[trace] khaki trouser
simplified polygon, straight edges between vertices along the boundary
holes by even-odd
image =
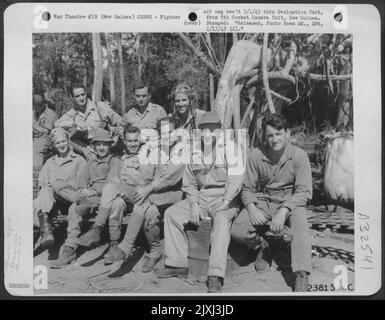
[[[37,198],[33,200],[33,215],[34,225],[38,227],[39,223],[38,215],[37,215],[40,211],[44,213],[49,214],[55,205],[56,201],[59,201],[68,205],[68,206],[72,203],[77,202],[80,198],[80,192],[72,189],[66,188],[56,192],[52,188],[48,186],[43,186],[39,192]]]
[[[231,222],[238,212],[238,208],[234,207],[230,209],[214,213],[210,212],[212,207],[222,200],[223,191],[215,196],[214,192],[209,197],[201,196],[199,204],[202,209],[205,216],[209,216],[213,222],[213,228],[210,239],[211,241],[211,248],[209,260],[208,276],[213,276],[224,277],[226,268],[228,248],[230,241],[230,226]],[[188,200],[182,200],[166,210],[164,220],[165,256],[165,265],[173,267],[177,267],[188,268],[188,241],[185,229],[185,224],[189,223],[191,210],[190,205]]]
[[[133,196],[135,191],[135,187],[124,183],[119,183],[113,182],[105,185],[103,188],[100,204],[99,211],[94,224],[101,225],[105,225],[108,219],[109,227],[110,241],[119,241],[121,234],[121,227],[124,213],[128,205],[133,205]]]
[[[311,250],[310,231],[307,219],[305,208],[301,207],[298,207],[294,210],[289,212],[286,223],[289,225],[293,237],[291,243],[291,256],[293,273],[300,270],[305,271],[310,273],[312,269],[311,264]],[[254,227],[251,223],[247,209],[245,208],[240,213],[234,221],[231,230],[231,236],[236,241],[244,244],[253,250],[259,243],[259,236],[258,227]],[[275,212],[280,204],[273,203],[267,200],[262,200],[255,204],[257,207],[265,211],[268,215],[272,216]]]
[[[129,254],[133,248],[137,237],[142,227],[146,238],[150,246],[150,251],[148,255],[149,257],[156,258],[161,254],[160,231],[160,214],[158,208],[159,205],[169,205],[174,204],[182,199],[182,191],[171,191],[167,192],[150,194],[149,200],[140,205],[135,205],[128,223],[124,238],[118,247],[127,254]]]
[[[98,206],[100,202],[100,197],[93,196],[93,197],[86,198],[87,202],[87,209],[83,215],[79,215],[77,211],[79,204],[74,202],[69,208],[68,213],[68,218],[67,237],[64,244],[65,245],[75,249],[78,247],[76,240],[80,235],[83,222],[91,217],[94,208]],[[81,200],[79,205],[84,205]]]

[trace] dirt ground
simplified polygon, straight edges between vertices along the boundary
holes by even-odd
[[[58,248],[44,251],[35,250],[34,265],[45,265],[48,269],[48,289],[35,291],[36,294],[110,294],[115,295],[122,294],[126,295],[149,294],[199,294],[206,293],[207,289],[205,283],[206,278],[201,274],[190,274],[188,279],[173,278],[165,279],[159,279],[152,273],[142,273],[141,268],[144,250],[139,247],[136,251],[133,258],[123,263],[116,263],[105,267],[102,257],[108,251],[108,243],[94,249],[80,253],[76,261],[63,269],[49,269],[49,262],[57,258]],[[345,265],[348,272],[348,283],[353,290],[354,286],[354,235],[350,233],[341,233],[333,232],[329,229],[321,230],[311,229],[312,245],[312,261],[313,271],[309,279],[309,292],[333,291],[332,285],[337,274],[333,272],[336,265]],[[258,293],[288,293],[292,291],[290,286],[293,282],[292,275],[287,269],[288,264],[276,259],[269,270],[263,273],[254,272],[253,259],[246,254],[249,260],[239,266],[232,259],[228,260],[228,269],[223,288],[223,294],[232,294],[239,293],[251,295],[258,295]],[[203,265],[195,261],[190,262],[199,265]],[[161,266],[162,262],[158,262],[157,267]]]

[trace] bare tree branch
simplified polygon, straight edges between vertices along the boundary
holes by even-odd
[[[268,78],[267,65],[267,58],[268,38],[268,34],[269,36],[268,32],[264,33],[264,38],[262,52],[262,72],[263,82],[265,90],[267,100],[270,111],[271,114],[275,113],[275,109],[273,103],[270,91]]]
[[[214,73],[214,75],[220,75],[220,71],[208,60],[204,53],[199,50],[199,49],[195,47],[188,37],[184,34],[182,33],[178,33],[179,38],[183,41],[188,48]]]
[[[256,88],[254,87],[248,89],[248,94],[250,101],[242,119],[241,123],[241,127],[243,127],[250,113],[255,101],[255,94]]]
[[[279,94],[274,91],[270,89],[270,91],[271,95],[281,99],[288,103],[291,103],[292,101],[292,100]],[[265,90],[265,88],[262,89]]]

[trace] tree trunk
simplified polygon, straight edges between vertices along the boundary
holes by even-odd
[[[111,42],[109,37],[110,37],[109,33],[105,33],[106,43],[107,52],[108,66],[109,75],[110,95],[110,101],[113,107],[116,103],[115,84],[115,77],[113,64],[112,59]]]
[[[101,95],[103,83],[103,74],[102,57],[102,53],[100,41],[100,34],[98,33],[92,33],[93,52],[94,68],[94,81],[92,93],[92,100],[96,102],[100,101],[101,99]]]
[[[210,110],[212,110],[215,102],[214,84],[214,78],[212,74],[210,72],[209,76],[209,80],[210,96]]]
[[[123,116],[126,112],[125,92],[125,82],[124,75],[123,58],[122,49],[121,34],[119,34],[118,37],[118,46],[119,64],[119,68],[121,87],[121,106],[122,114]]]
[[[262,59],[262,47],[255,43],[245,40],[239,40],[231,49],[228,55],[218,86],[218,90],[213,110],[218,112],[222,121],[224,128],[230,128],[233,120],[234,110],[239,113],[240,97],[240,92],[243,85],[236,82],[238,75],[261,65]],[[271,58],[271,51],[269,51],[270,55]],[[236,118],[241,118],[237,116]]]
[[[275,110],[272,99],[270,89],[267,72],[268,73],[267,67],[268,61],[268,55],[267,51],[268,47],[268,33],[265,33],[264,36],[263,48],[262,53],[263,57],[262,58],[262,72],[264,88],[266,96],[267,101],[270,111],[271,114],[275,113]]]
[[[220,64],[222,67],[225,63],[225,57],[226,47],[225,49],[226,43],[225,38],[227,35],[223,33],[219,33],[217,34],[218,40],[218,49],[216,55],[218,58]]]
[[[337,126],[337,130],[347,129],[351,118],[352,107],[351,106],[351,80],[346,80],[344,81],[340,81],[339,85],[340,91],[339,89],[339,94],[337,102],[338,111]],[[341,71],[340,75],[348,74],[350,75],[352,71],[351,62],[349,61],[345,61],[345,65]]]
[[[141,81],[142,81],[143,69],[143,65],[141,47],[141,40],[142,36],[139,32],[136,37],[135,46],[136,54],[137,54],[138,72],[138,80]]]

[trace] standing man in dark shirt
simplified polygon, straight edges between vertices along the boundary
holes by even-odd
[[[279,233],[283,230],[285,222],[289,224],[292,235],[291,248],[292,268],[296,276],[295,291],[307,291],[308,277],[311,271],[311,252],[310,233],[305,209],[305,205],[312,196],[312,180],[310,163],[306,153],[301,149],[290,144],[289,139],[289,133],[286,120],[281,115],[273,114],[268,117],[263,126],[266,144],[260,148],[255,149],[250,153],[247,163],[242,194],[242,200],[245,207],[234,221],[231,231],[233,239],[247,245],[253,250],[260,245],[261,227],[269,222],[271,232]],[[263,263],[263,255],[259,254],[256,263],[256,271],[260,270]]]

